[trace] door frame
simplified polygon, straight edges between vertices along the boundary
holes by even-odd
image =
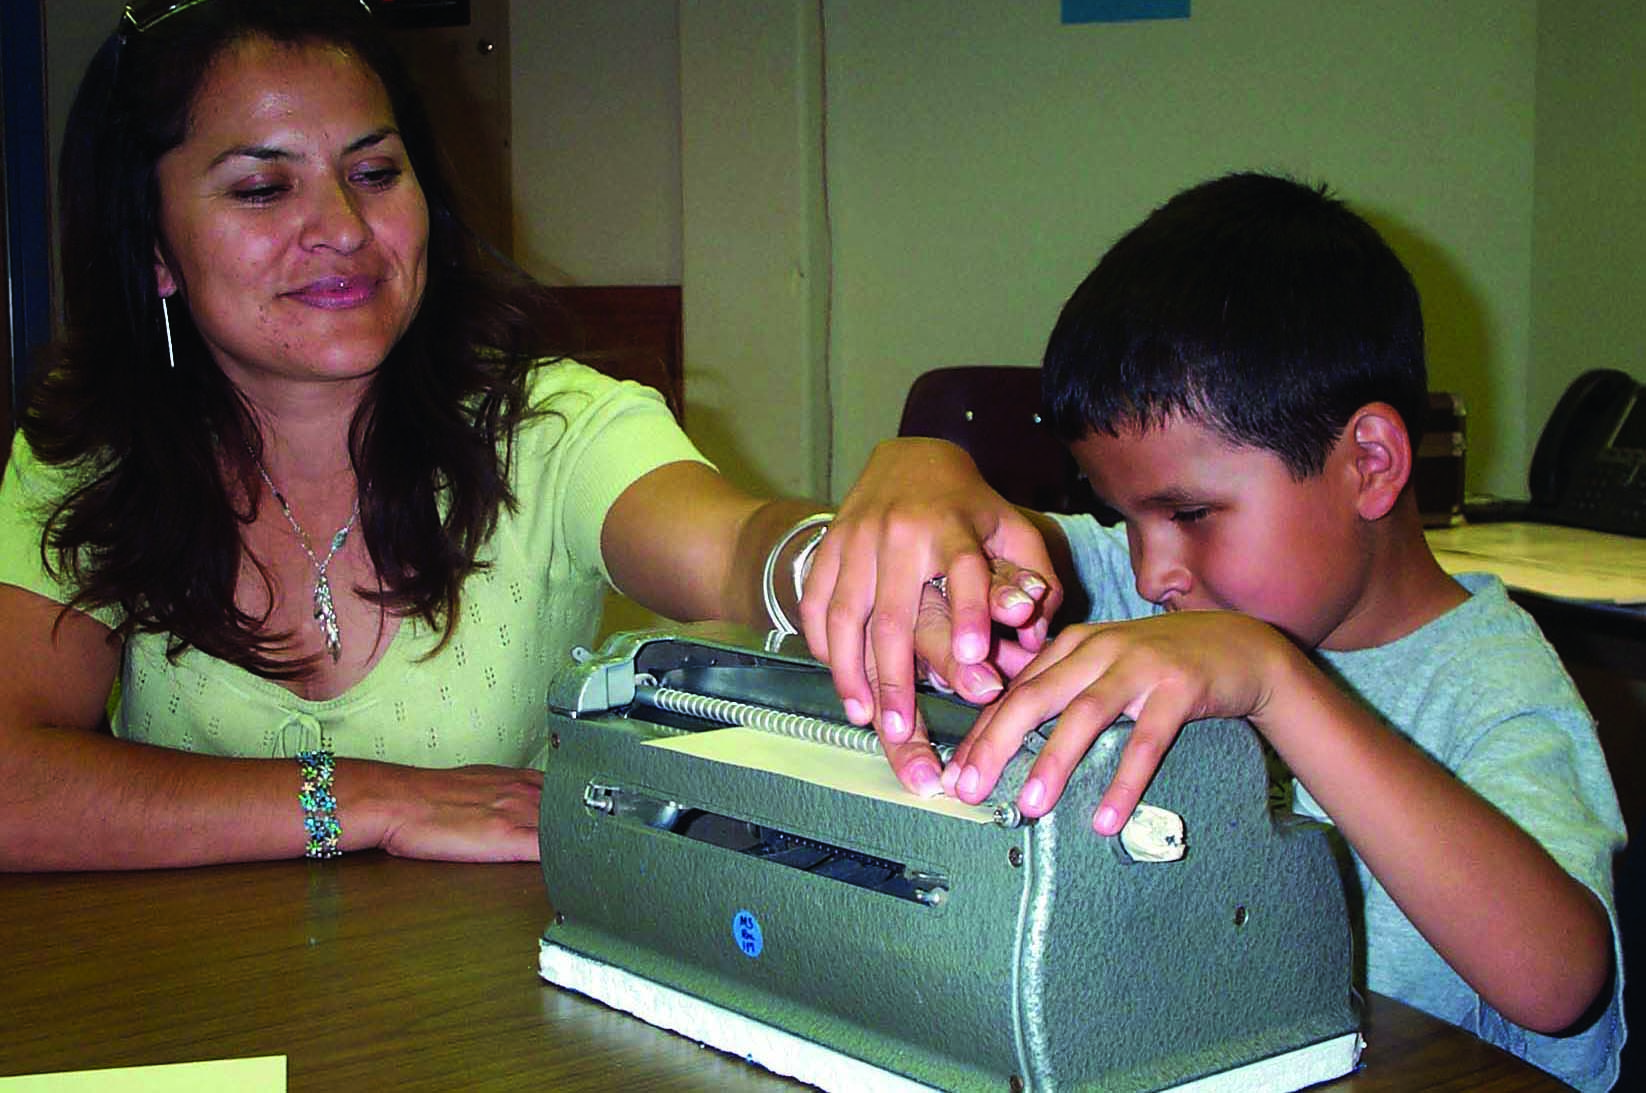
[[[48,168],[49,148],[45,102],[44,24],[41,3],[9,2],[0,6],[0,104],[4,110],[0,203],[4,208],[3,234],[6,280],[6,315],[3,322],[8,367],[5,386],[5,431],[0,448],[9,448],[13,411],[33,355],[50,340],[51,274]]]

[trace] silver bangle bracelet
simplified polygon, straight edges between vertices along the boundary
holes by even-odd
[[[815,533],[796,556],[791,571],[797,602],[800,597],[811,559],[834,517],[833,512],[820,512],[805,517],[787,530],[775,543],[766,556],[762,577],[762,590],[765,608],[774,633],[783,636],[797,634],[798,630],[785,613],[778,599],[776,581],[776,571],[781,554],[801,535],[815,529]]]

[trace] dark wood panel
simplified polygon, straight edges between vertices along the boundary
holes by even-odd
[[[555,300],[564,309],[572,325],[570,353],[578,359],[619,378],[636,380],[658,389],[666,397],[677,418],[684,419],[684,405],[682,297],[680,285],[617,285],[613,286],[557,286],[552,289]]]
[[[504,254],[512,256],[514,216],[511,177],[510,43],[507,0],[471,0],[466,22],[456,25],[422,25],[407,12],[389,32],[425,108],[437,138],[449,183],[454,187],[456,204],[468,225]]]

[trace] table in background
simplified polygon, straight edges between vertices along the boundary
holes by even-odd
[[[536,972],[537,938],[551,912],[537,866],[417,863],[364,852],[331,862],[293,861],[126,874],[0,875],[0,920],[8,934],[0,962],[0,1075],[273,1055],[287,1055],[289,1090],[394,1088],[398,1090],[794,1090],[800,1086],[542,982]],[[1567,1088],[1516,1058],[1400,1003],[1375,995],[1368,1002],[1362,1071],[1320,1089],[1405,1093],[1421,1089],[1531,1091]]]

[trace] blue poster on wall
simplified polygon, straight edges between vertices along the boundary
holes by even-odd
[[[1190,0],[1061,0],[1061,17],[1064,24],[1170,19],[1187,19],[1190,14]]]

